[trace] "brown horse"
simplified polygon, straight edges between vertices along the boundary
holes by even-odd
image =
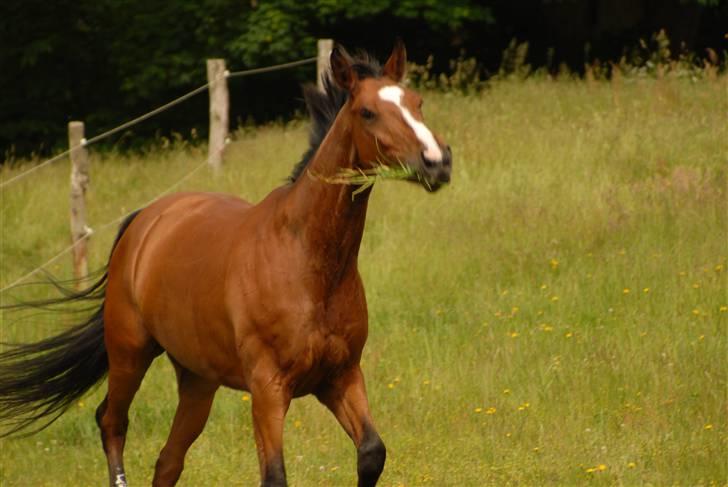
[[[130,405],[152,360],[165,350],[177,373],[179,402],[169,437],[156,462],[154,486],[174,485],[180,477],[186,452],[204,428],[216,391],[221,385],[251,392],[253,423],[263,485],[286,485],[281,432],[291,399],[312,393],[333,413],[357,447],[359,486],[375,485],[385,465],[385,448],[374,427],[359,363],[368,332],[367,304],[357,264],[370,189],[332,182],[345,169],[369,169],[378,161],[397,161],[413,170],[414,179],[431,191],[450,180],[451,150],[422,123],[420,95],[399,85],[405,73],[406,57],[404,46],[398,43],[383,68],[367,57],[352,58],[338,47],[331,54],[331,78],[327,78],[325,94],[309,88],[305,96],[313,119],[312,148],[295,170],[291,180],[255,205],[229,195],[206,193],[182,193],[164,197],[127,218],[119,232],[104,276],[89,289],[55,301],[98,300],[102,303],[87,321],[61,334],[38,343],[13,345],[0,355],[0,417],[9,421],[13,433],[40,419],[55,419],[108,372],[108,393],[96,412],[112,486],[127,485],[122,459]]]

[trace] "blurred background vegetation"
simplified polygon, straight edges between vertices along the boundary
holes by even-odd
[[[654,56],[700,66],[706,61],[725,66],[728,0],[489,0],[373,0],[366,2],[350,0],[182,0],[171,2],[152,0],[10,0],[0,3],[0,152],[4,161],[33,154],[45,155],[66,145],[66,123],[71,120],[85,120],[89,136],[100,133],[206,82],[204,59],[223,56],[232,71],[315,56],[317,38],[333,38],[352,48],[362,47],[379,56],[386,55],[395,37],[401,36],[408,46],[415,81],[430,87],[481,89],[492,75],[530,76],[535,73],[610,76],[615,62],[649,70]],[[303,106],[299,84],[314,81],[315,68],[311,65],[230,82],[232,127],[294,116]],[[112,141],[118,148],[134,147],[157,136],[177,133],[186,138],[204,137],[207,126],[207,96],[201,95]]]

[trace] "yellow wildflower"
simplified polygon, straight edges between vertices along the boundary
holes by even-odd
[[[636,467],[636,466],[635,462],[629,462],[627,465],[628,468],[632,469]]]
[[[623,294],[625,294],[625,295],[630,293],[632,291],[628,288],[624,288],[623,290]]]
[[[557,269],[559,265],[559,261],[557,259],[553,258],[549,262],[552,269],[555,270]]]
[[[588,473],[592,473],[604,471],[607,469],[606,465],[602,464],[597,465],[599,466],[587,468],[586,471]]]
[[[478,407],[474,409],[474,412],[477,413],[481,413],[483,409],[480,407]]]
[[[244,401],[245,402],[250,400],[250,396],[247,394],[243,394],[242,397],[242,401]]]
[[[496,412],[496,408],[494,407],[489,407],[485,412],[486,414],[491,415],[495,414]]]
[[[707,424],[704,426],[704,430],[712,430],[713,426],[712,424]]]

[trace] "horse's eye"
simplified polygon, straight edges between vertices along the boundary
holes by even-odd
[[[366,108],[361,108],[360,113],[361,117],[366,120],[369,121],[373,120],[376,116],[374,112],[371,111]]]

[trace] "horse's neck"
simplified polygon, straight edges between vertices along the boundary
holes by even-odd
[[[369,194],[369,188],[353,196],[356,186],[333,183],[330,179],[336,177],[342,169],[353,168],[356,158],[352,141],[351,130],[346,118],[340,113],[312,160],[296,182],[290,193],[289,217],[303,230],[301,234],[312,257],[320,259],[320,265],[334,273],[343,272],[355,263],[363,233]]]

